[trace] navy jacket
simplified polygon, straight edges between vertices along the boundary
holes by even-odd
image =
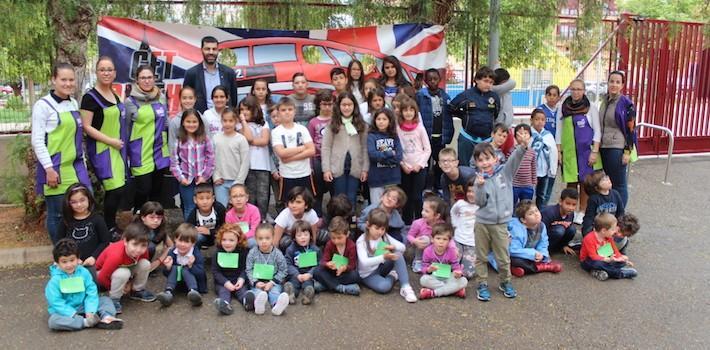
[[[207,284],[206,275],[204,268],[204,259],[200,250],[196,245],[193,250],[193,254],[195,258],[195,260],[191,268],[188,269],[196,279],[198,287],[198,292],[203,294],[208,292]],[[174,252],[175,248],[173,247],[169,249],[168,255],[173,259],[173,267],[177,266],[177,256]],[[170,270],[164,268],[164,275],[168,276]],[[185,266],[182,268],[187,269],[187,267]]]
[[[463,128],[469,135],[485,139],[491,136],[493,125],[498,115],[500,108],[500,98],[496,93],[491,91],[483,93],[475,86],[461,93],[453,99],[449,105],[449,111],[454,116],[461,118]]]
[[[298,258],[300,254],[309,251],[315,251],[317,256],[316,262],[320,262],[321,258],[321,251],[315,244],[311,244],[308,248],[304,248],[298,245],[294,240],[291,244],[286,250],[285,256],[288,267],[288,278],[299,275],[300,274],[309,273],[313,275],[315,269],[318,265],[312,267],[302,268],[298,268]]]
[[[239,278],[243,278],[245,281],[245,286],[242,288],[248,287],[248,279],[246,273],[246,259],[249,252],[249,248],[241,248],[237,247],[232,253],[239,253],[238,266],[236,269],[232,268],[224,268],[218,265],[218,254],[221,252],[225,252],[225,250],[219,246],[217,246],[211,263],[212,267],[211,268],[215,285],[222,286],[228,281],[236,283]]]
[[[423,123],[429,137],[431,137],[433,128],[433,111],[431,95],[427,87],[423,87],[416,95],[416,101],[419,107]],[[448,105],[451,100],[448,94],[444,90],[438,89],[438,95],[442,101],[442,136],[441,140],[443,145],[449,144],[452,140],[454,132],[453,120],[449,111]]]
[[[187,70],[184,77],[183,86],[189,86],[195,89],[196,93],[196,102],[195,107],[200,113],[204,113],[207,109],[207,99],[213,91],[205,91],[204,71],[203,62],[201,62]],[[236,75],[233,69],[225,65],[217,63],[220,77],[220,84],[226,87],[229,92],[229,99],[230,103],[233,107],[237,105],[237,88]]]
[[[368,183],[370,187],[381,187],[386,185],[397,184],[401,184],[401,175],[400,164],[403,154],[403,150],[398,136],[391,136],[377,131],[371,130],[368,135],[367,140],[368,155],[370,160],[370,165],[368,175]]]

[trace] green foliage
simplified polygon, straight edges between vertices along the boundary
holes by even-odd
[[[6,109],[7,108],[14,111],[27,111],[27,106],[23,100],[22,97],[13,95],[7,99],[6,105]]]
[[[647,17],[676,21],[690,21],[707,22],[710,17],[710,1],[704,0],[616,0],[621,13],[623,11]]]
[[[36,203],[24,203],[24,190],[28,184],[27,176],[19,171],[22,167],[27,155],[31,150],[29,136],[20,134],[9,144],[7,157],[5,161],[6,166],[0,176],[0,187],[2,191],[3,200],[9,203],[18,205],[23,204],[26,209]]]
[[[22,1],[0,0],[0,25],[0,40],[2,44],[0,48],[0,80],[11,81],[19,81],[20,76],[38,81],[44,81],[49,78],[50,65],[53,49],[52,35],[46,14],[46,1]]]

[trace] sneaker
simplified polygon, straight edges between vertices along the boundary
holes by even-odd
[[[458,297],[464,299],[466,298],[466,290],[467,289],[463,288],[459,290],[454,294]]]
[[[156,296],[152,293],[146,290],[143,290],[139,291],[134,291],[129,294],[129,298],[133,300],[136,300],[146,302],[152,302],[156,300]]]
[[[192,289],[187,293],[187,297],[191,304],[191,305],[196,307],[202,305],[202,297],[200,293],[196,290]]]
[[[255,307],[255,299],[256,295],[252,292],[248,291],[245,296],[243,302],[243,306],[246,312],[247,311],[254,311]]]
[[[296,302],[295,289],[294,285],[290,282],[286,282],[283,287],[283,292],[287,294],[289,298],[289,304],[295,304]]]
[[[395,282],[398,280],[398,274],[395,269],[391,270],[388,274],[388,276],[392,276]]]
[[[273,315],[278,316],[282,314],[286,309],[290,303],[289,299],[290,299],[288,294],[282,292],[279,296],[276,302],[273,306],[271,311]]]
[[[97,323],[95,327],[99,329],[111,330],[115,330],[122,329],[123,325],[123,320],[113,317],[105,317],[104,319]]]
[[[92,314],[91,317],[85,317],[83,321],[84,327],[85,328],[91,328],[95,326],[99,323],[100,320],[97,314]]]
[[[625,267],[620,269],[621,274],[621,278],[626,278],[631,279],[637,276],[638,274],[637,270],[633,268],[629,267]]]
[[[414,303],[418,300],[411,286],[408,285],[403,287],[400,290],[400,294],[406,301],[410,303]]]
[[[422,261],[420,260],[414,260],[412,264],[412,268],[413,272],[418,273],[420,273],[422,269]]]
[[[320,293],[321,292],[326,291],[327,288],[324,285],[317,281],[314,281],[314,286],[313,286],[316,293]]]
[[[421,288],[420,290],[419,299],[421,300],[430,299],[435,297],[434,291],[432,289],[426,288]]]
[[[583,223],[583,218],[584,220],[585,213],[577,211],[575,211],[573,221],[573,223],[580,225]]]
[[[591,275],[595,278],[600,281],[604,281],[608,279],[609,277],[607,272],[603,270],[593,270],[591,273]]]
[[[122,313],[122,306],[120,302],[120,299],[113,299],[112,297],[111,301],[112,300],[115,310],[115,311],[117,315]]]
[[[265,310],[266,304],[268,301],[268,297],[267,293],[263,291],[259,291],[256,296],[254,302],[254,310],[255,314],[261,315],[264,314]]]
[[[315,292],[315,290],[313,286],[306,286],[304,289],[302,295],[303,293],[302,299],[301,301],[303,305],[307,305],[311,304],[314,298]]]
[[[358,284],[352,284],[342,285],[343,284],[336,286],[336,291],[342,294],[358,296],[360,293],[360,288]]]
[[[504,282],[499,285],[499,290],[503,292],[504,296],[508,298],[515,298],[517,295],[517,293],[513,286],[511,282]]]
[[[523,268],[519,267],[511,267],[511,274],[519,278],[524,276],[525,272]]]
[[[167,291],[162,292],[157,295],[157,299],[163,307],[170,307],[173,301],[173,295],[171,291],[169,290],[165,290]]]
[[[233,313],[233,309],[230,304],[230,303],[225,300],[219,299],[221,298],[216,298],[213,302],[213,304],[219,313],[223,315],[230,315]]]
[[[479,283],[477,290],[477,299],[481,301],[489,301],[491,297],[490,292],[486,283],[482,282],[483,283]]]

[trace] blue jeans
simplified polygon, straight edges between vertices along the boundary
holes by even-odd
[[[623,157],[624,151],[623,149],[609,148],[601,148],[600,151],[604,172],[608,175],[612,183],[612,188],[618,191],[621,196],[624,207],[626,207],[628,200],[628,192],[626,174],[627,165],[623,165]]]
[[[537,185],[535,189],[536,207],[541,208],[549,202],[554,185],[555,177],[547,176],[543,177],[537,177]]]
[[[570,226],[566,228],[561,225],[551,225],[547,230],[549,241],[549,250],[551,253],[561,251],[563,247],[567,245],[574,237],[576,233],[576,229],[574,225],[570,223]]]
[[[360,183],[359,179],[351,176],[345,173],[344,175],[334,178],[332,183],[333,185],[333,191],[332,195],[336,196],[340,194],[346,194],[351,204],[355,207],[356,201],[357,191],[359,187]]]
[[[515,207],[520,200],[528,199],[532,200],[534,195],[534,189],[530,187],[518,187],[514,186],[513,189],[513,195],[514,205]]]
[[[59,239],[57,236],[58,234],[58,228],[62,221],[62,211],[64,195],[54,195],[50,196],[46,196],[45,200],[47,212],[46,222],[46,226],[51,240],[53,244],[56,244]]]
[[[81,304],[77,309],[77,314],[70,316],[64,316],[57,314],[51,314],[48,321],[48,325],[51,330],[55,330],[74,331],[84,329],[84,317],[78,314],[83,314],[86,312]],[[116,312],[114,305],[110,298],[102,295],[99,299],[99,305],[96,314],[101,319],[108,316],[115,316]]]
[[[274,284],[274,286],[267,292],[268,298],[270,305],[275,305],[277,300],[279,296],[282,292],[282,286],[279,284]],[[251,291],[255,294],[257,294],[262,291],[261,289],[254,287]]]
[[[187,266],[183,266],[181,274],[182,276],[182,281],[189,290],[198,290],[197,276],[194,275]],[[174,290],[179,282],[177,280],[177,275],[178,265],[173,264],[167,277],[166,286],[166,290]]]
[[[179,190],[181,202],[181,206],[183,210],[183,215],[185,221],[190,214],[195,208],[196,206],[193,199],[194,195],[195,186],[194,181],[187,186],[180,184],[179,186]]]
[[[308,286],[314,287],[314,277],[313,277],[309,280],[302,282],[301,283],[298,279],[298,275],[295,274],[289,278],[288,282],[292,283],[294,290],[295,296],[299,295],[301,290],[306,288]]]
[[[390,292],[394,285],[395,279],[387,275],[394,269],[397,272],[401,287],[409,285],[409,277],[406,264],[404,258],[401,254],[398,259],[394,261],[388,260],[381,264],[379,266],[372,274],[362,279],[362,283],[377,293],[384,294]]]
[[[623,278],[623,273],[622,275],[621,269],[627,265],[623,262],[612,262],[608,263],[601,261],[588,259],[581,262],[581,267],[586,271],[599,270],[603,270],[607,272],[609,277],[615,279],[619,279]]]
[[[224,183],[220,185],[214,185],[214,189],[216,200],[226,208],[229,202],[229,192],[231,187],[235,182],[235,180],[224,180]]]

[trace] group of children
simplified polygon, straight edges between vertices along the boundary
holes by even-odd
[[[510,129],[491,115],[488,142],[477,143],[463,166],[455,149],[445,147],[454,135],[451,117],[462,110],[449,106],[449,97],[439,87],[440,73],[434,69],[425,71],[425,86],[418,93],[405,82],[397,60],[387,59],[384,64],[382,80],[364,79],[360,62],[351,63],[347,72],[334,69],[330,77],[346,84],[334,84],[336,91],[319,90],[312,103],[315,110],[310,120],[302,115],[310,110],[308,99],[283,98],[273,106],[266,80],[256,80],[249,96],[240,101],[237,109],[228,108],[226,89],[216,86],[211,95],[215,106],[202,115],[194,109],[195,90],[184,87],[179,96],[183,112],[169,124],[176,136],[171,145],[171,172],[178,182],[184,221],[171,235],[166,232],[163,206],[156,202],[145,202],[115,243],[97,213],[91,191],[81,183],[66,191],[60,241],[55,245],[55,263],[47,290],[51,329],[78,329],[95,326],[119,329],[122,297],[170,306],[177,291],[186,292],[189,303],[198,307],[208,289],[203,247],[216,246],[210,259],[216,297],[213,303],[220,314],[233,314],[232,298],[248,310],[262,315],[269,305],[273,315],[280,315],[300,297],[303,305],[312,304],[316,293],[327,291],[359,296],[361,284],[378,293],[389,293],[399,281],[401,296],[408,302],[450,295],[465,298],[468,279],[477,278],[477,299],[490,300],[487,278],[489,262],[500,274],[500,289],[508,299],[517,296],[510,276],[561,271],[561,265],[550,258],[552,251],[574,252],[568,244],[576,231],[571,222],[578,195],[573,189],[563,191],[559,205],[545,207],[558,165],[545,110],[534,109],[530,126],[522,123],[514,128],[515,150],[505,146]],[[602,171],[588,176],[589,203],[582,230],[581,264],[598,279],[635,277],[636,271],[616,246],[639,230],[636,218],[624,212],[623,204]],[[145,289],[149,277],[154,270],[161,269],[166,278],[165,289],[156,295]],[[415,294],[404,255],[409,246],[413,250],[412,271],[421,274],[419,291]],[[484,67],[476,75],[476,93],[489,93],[484,88],[496,75]],[[271,224],[266,222],[272,188],[280,211]],[[354,220],[358,192],[371,203]],[[441,172],[440,181],[426,182],[430,164]],[[308,84],[303,74],[296,74],[293,82],[303,91]],[[331,192],[326,215],[322,213],[323,192]],[[99,298],[96,285],[108,292],[109,299]]]

